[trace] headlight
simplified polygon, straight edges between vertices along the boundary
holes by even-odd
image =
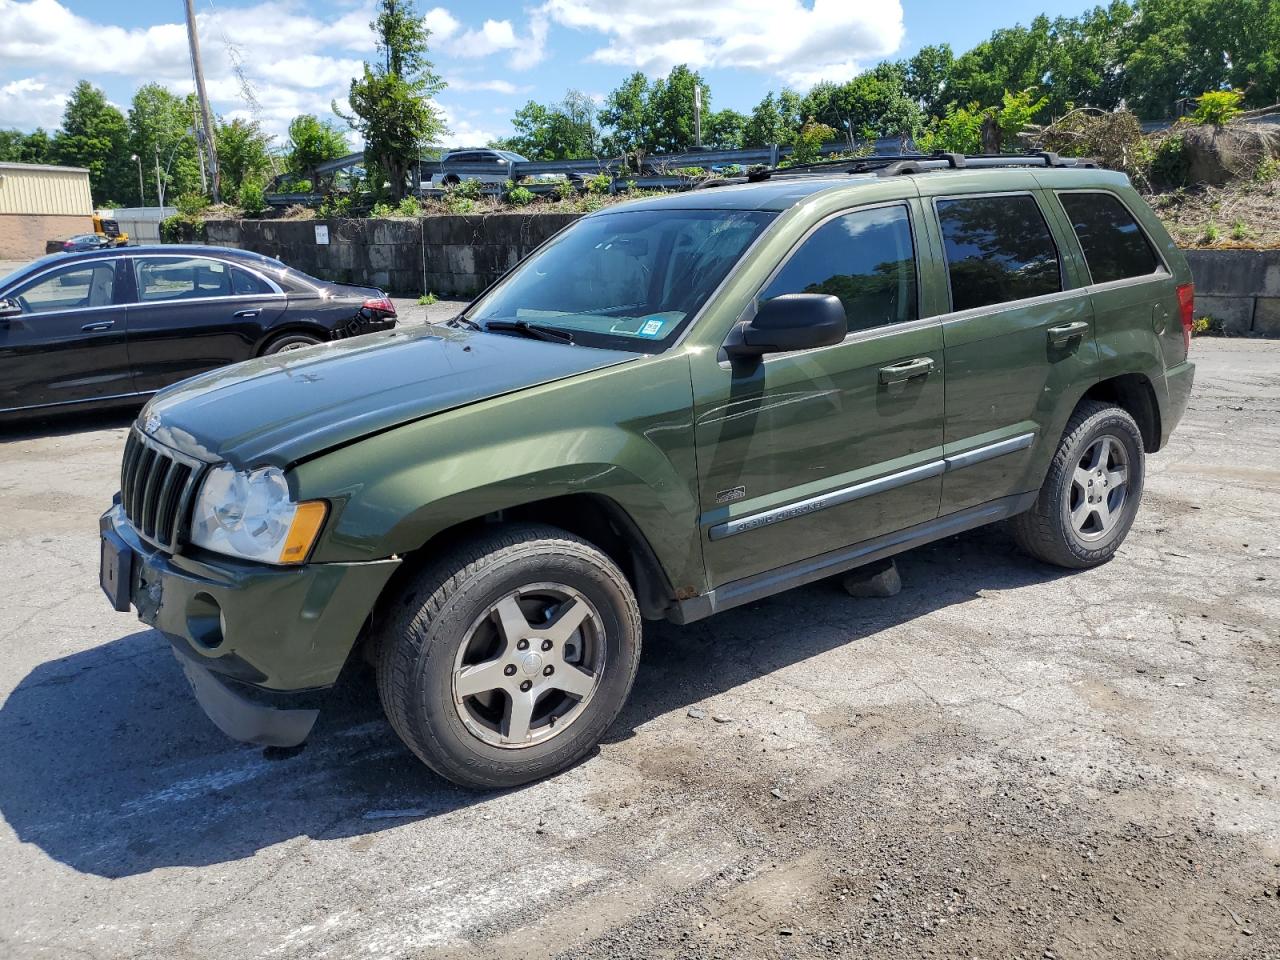
[[[324,522],[327,506],[324,501],[292,502],[283,472],[273,466],[241,473],[227,464],[211,471],[203,483],[194,507],[191,540],[194,544],[227,555],[276,564],[300,563],[305,560]]]

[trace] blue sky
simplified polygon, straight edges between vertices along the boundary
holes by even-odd
[[[555,101],[569,86],[601,98],[632,70],[663,74],[674,63],[687,61],[711,81],[713,107],[747,110],[770,89],[805,89],[818,79],[844,80],[881,59],[907,56],[923,45],[946,42],[962,52],[999,27],[1027,21],[1039,13],[1074,15],[1094,4],[1080,0],[1008,0],[1000,4],[968,4],[947,0],[704,0],[665,4],[620,0],[419,0],[418,7],[434,31],[432,57],[450,87],[438,98],[452,130],[450,145],[470,145],[507,133],[512,112],[529,99]],[[181,0],[0,0],[0,127],[56,127],[69,88],[82,77],[103,88],[113,102],[125,108],[136,86],[154,79],[181,93],[192,89]],[[372,53],[370,0],[195,0],[213,108],[224,117],[255,116],[271,134],[282,134],[291,117],[303,111],[328,116],[331,99],[343,100],[350,77]],[[257,109],[246,98],[240,74],[248,81]]]

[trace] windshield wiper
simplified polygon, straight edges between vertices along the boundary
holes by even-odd
[[[478,331],[484,330],[479,324],[462,314],[460,314],[445,322],[445,325],[453,327],[466,327]]]
[[[552,327],[532,323],[526,320],[490,320],[482,328],[487,331],[515,331],[533,339],[574,345],[574,338],[571,333]]]

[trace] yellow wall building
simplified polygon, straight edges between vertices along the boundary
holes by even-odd
[[[93,212],[88,169],[29,164],[0,162],[0,260],[30,259],[44,255],[46,242],[92,231]]]

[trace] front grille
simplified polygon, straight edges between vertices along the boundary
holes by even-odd
[[[190,511],[201,466],[199,461],[185,457],[155,442],[134,428],[130,432],[125,448],[121,477],[121,500],[126,515],[137,533],[152,544],[170,551],[175,550]]]

